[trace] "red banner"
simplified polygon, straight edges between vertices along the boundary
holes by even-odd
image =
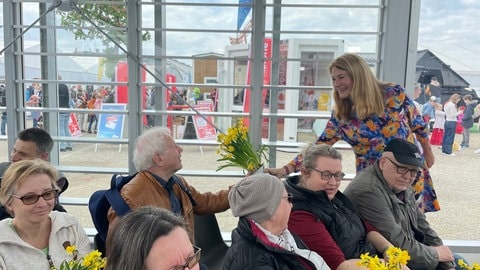
[[[264,64],[263,85],[269,85],[271,80],[270,75],[271,77],[271,70],[272,40],[271,38],[265,38],[264,43],[264,54],[263,56],[265,60]],[[243,111],[246,112],[250,112],[250,90],[245,88],[244,94]],[[250,59],[247,64],[247,72],[246,85],[250,85],[251,78],[250,77],[250,64],[251,66]],[[268,91],[267,89],[263,89],[262,96],[262,104],[265,105],[265,99],[267,95]],[[249,118],[244,118],[244,124],[248,127],[249,125]]]
[[[68,122],[68,126],[71,136],[75,137],[80,136],[82,134],[76,118],[74,113],[70,113],[70,117]]]
[[[167,73],[166,76],[166,83],[175,83],[176,81],[176,76],[172,74]],[[171,94],[169,90],[166,90],[166,95],[167,105],[170,101],[170,98]],[[176,86],[171,86],[170,88],[176,93],[177,93],[177,89]]]

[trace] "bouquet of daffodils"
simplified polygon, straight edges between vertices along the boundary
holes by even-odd
[[[51,270],[99,270],[104,269],[106,265],[106,258],[101,257],[102,253],[97,250],[91,252],[84,257],[79,259],[77,258],[78,254],[78,251],[74,245],[69,245],[65,247],[67,254],[72,255],[72,259],[68,261],[63,261],[60,266],[60,269],[54,268],[56,267],[51,267]]]
[[[458,266],[463,269],[468,270],[480,270],[480,264],[478,263],[473,263],[471,266],[467,264],[462,260],[464,259],[459,259],[458,262]]]
[[[220,144],[217,153],[222,157],[216,161],[226,161],[227,163],[219,167],[217,171],[227,167],[239,167],[249,172],[253,172],[259,169],[263,166],[262,157],[266,160],[268,160],[266,154],[267,146],[262,146],[256,151],[251,143],[247,128],[243,123],[243,120],[238,120],[235,126],[230,127],[227,132],[227,134],[219,134],[217,139]]]
[[[398,269],[398,270],[402,269],[402,266],[406,266],[407,263],[410,259],[408,252],[399,248],[393,247],[389,247],[386,252],[386,258],[383,262],[376,254],[373,258],[367,253],[361,254],[360,258],[361,260],[356,264],[359,266],[363,266],[371,270],[387,270]]]

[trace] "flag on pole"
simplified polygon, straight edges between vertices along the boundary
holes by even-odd
[[[238,7],[237,26],[237,31],[240,30],[240,29],[244,22],[251,9],[251,6],[240,6]],[[250,5],[252,4],[252,0],[239,0],[239,4],[242,5]]]

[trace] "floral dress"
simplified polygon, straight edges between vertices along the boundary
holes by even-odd
[[[395,138],[399,138],[404,139],[421,147],[417,139],[428,142],[427,125],[420,113],[416,108],[412,99],[407,95],[402,87],[398,85],[392,87],[388,87],[384,89],[386,104],[384,113],[364,119],[360,119],[355,116],[348,121],[337,119],[333,114],[329,120],[324,131],[317,140],[317,143],[324,143],[332,145],[338,141],[343,140],[352,146],[356,158],[356,166],[357,172],[375,163],[382,155],[383,149],[389,141]],[[427,168],[420,171],[412,184],[418,204],[425,212],[431,212],[440,210],[439,205],[430,174]],[[289,163],[298,168],[301,166],[303,156],[299,155]]]

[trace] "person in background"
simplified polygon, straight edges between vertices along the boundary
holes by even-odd
[[[121,217],[107,240],[107,244],[109,247],[107,254],[108,261],[105,270],[145,270],[168,269],[191,269],[198,270],[201,253],[201,249],[191,243],[187,230],[187,226],[182,218],[165,209],[148,206],[144,206]]]
[[[33,128],[38,128],[39,126],[39,121],[41,121],[42,116],[42,112],[38,111],[32,111],[30,115],[32,119],[32,122]],[[35,95],[30,96],[30,100],[26,102],[26,106],[29,107],[39,107],[40,105],[40,98],[38,95],[34,94]]]
[[[53,147],[53,141],[50,135],[45,130],[37,128],[29,128],[19,132],[12,151],[10,155],[10,162],[4,162],[0,163],[0,176],[4,175],[6,170],[13,164],[19,161],[26,160],[30,160],[38,158],[48,162],[50,153]],[[58,195],[62,193],[67,189],[69,184],[67,179],[63,173],[58,172],[59,177],[56,183],[59,188]],[[12,217],[8,211],[7,212],[4,206],[0,206],[0,220],[3,219]],[[57,199],[54,206],[54,210],[65,212],[67,211],[59,204]],[[0,177],[0,185],[2,181]]]
[[[431,135],[430,142],[431,145],[436,145],[441,146],[442,144],[442,140],[444,132],[445,117],[445,113],[443,110],[443,105],[440,103],[436,103],[435,106],[435,119],[433,127],[433,131]]]
[[[198,102],[196,101],[202,100],[201,97],[201,93],[202,95],[200,88],[198,87],[194,87],[192,95],[193,100],[193,104],[195,104]]]
[[[63,83],[58,83],[58,100],[59,108],[68,109],[70,108],[70,92],[67,85]],[[71,137],[69,126],[70,112],[59,112],[59,136],[64,137]],[[69,151],[73,151],[73,144],[68,141],[59,141],[59,147],[60,151],[64,152],[68,150]],[[62,79],[60,75],[58,75],[58,80]]]
[[[431,83],[426,86],[425,91],[426,95],[430,97],[435,96],[436,98],[436,102],[441,103],[442,97],[442,89],[439,82],[438,81],[437,77],[433,76],[432,78],[431,76]]]
[[[287,229],[290,212],[292,207],[290,194],[288,194],[282,181],[275,177],[264,173],[259,173],[247,177],[233,186],[228,196],[232,212],[235,217],[240,217],[237,228],[232,231],[232,243],[228,250],[224,260],[223,270],[264,269],[311,269],[326,270],[330,269],[320,255],[308,249],[306,245],[296,236]]]
[[[418,206],[427,212],[438,211],[440,207],[428,168],[433,166],[435,159],[429,141],[427,124],[415,106],[412,100],[401,86],[392,83],[379,81],[374,75],[364,59],[356,54],[347,53],[337,58],[330,64],[329,69],[334,89],[333,94],[336,105],[323,133],[319,136],[316,143],[332,145],[338,141],[343,140],[351,145],[356,157],[356,168],[358,172],[372,164],[381,156],[383,149],[388,142],[395,138],[402,138],[414,143],[419,143],[423,150],[423,157],[427,165],[418,175],[412,185],[414,187],[416,196],[423,198],[423,202]],[[302,156],[298,155],[291,162],[280,168],[269,168],[265,170],[278,177],[283,177],[294,171],[298,171],[302,165]]]
[[[86,109],[87,107],[87,100],[85,95],[81,89],[77,91],[76,108],[81,109]],[[84,123],[89,121],[85,121],[85,113],[81,112],[80,111],[77,115],[78,123],[81,130],[81,132],[85,132]]]
[[[95,91],[92,96],[92,97],[87,103],[88,110],[89,109],[99,110],[101,109],[101,105],[103,102],[103,98],[99,92],[100,91]],[[98,120],[99,114],[94,112],[90,113],[89,114],[88,133],[97,133]]]
[[[464,116],[464,112],[466,107],[464,106],[460,106],[459,105],[458,110],[463,112],[457,115],[457,121],[455,130],[455,134],[463,134],[463,131],[464,129],[462,125],[462,120]],[[458,146],[460,149],[457,150],[461,150],[460,146],[459,144]],[[455,151],[457,151],[456,149]]]
[[[0,269],[9,270],[20,270],[29,269],[48,270],[55,266],[58,270],[63,260],[70,260],[71,256],[65,250],[65,246],[75,246],[78,251],[78,256],[83,258],[90,250],[90,242],[84,230],[76,218],[68,213],[53,211],[59,189],[56,183],[57,171],[53,166],[40,159],[18,161],[11,165],[4,174],[0,191],[0,202],[13,217],[0,221]]]
[[[323,257],[331,269],[340,269],[358,262],[361,254],[368,253],[372,255],[378,254],[382,257],[386,257],[384,253],[392,244],[387,240],[371,225],[360,217],[350,200],[338,190],[344,175],[342,171],[342,158],[341,153],[331,146],[314,144],[306,147],[302,152],[303,162],[300,175],[290,176],[286,181],[287,192],[293,196],[293,207],[288,224],[289,230],[297,235],[306,243],[309,248]]]
[[[170,133],[169,129],[165,127],[154,127],[145,132],[136,139],[135,146],[133,153],[133,160],[137,173],[121,190],[121,195],[132,211],[142,206],[153,206],[167,209],[173,212],[177,215],[183,216],[188,226],[188,230],[191,241],[194,242],[194,214],[202,215],[215,213],[224,211],[229,208],[228,201],[228,190],[222,190],[215,194],[210,192],[201,193],[187,183],[185,179],[175,173],[182,168],[182,164],[181,155],[183,150],[180,146],[176,144]],[[113,229],[119,217],[111,207],[108,212],[109,228],[109,234]]]
[[[430,131],[433,130],[433,122],[435,115],[435,106],[437,103],[437,99],[435,96],[431,96],[428,102],[423,105],[421,111],[422,115],[427,123],[429,123],[429,129]]]
[[[466,105],[466,108],[463,115],[461,124],[463,127],[462,140],[461,144],[461,148],[469,148],[470,134],[470,128],[472,128],[474,124],[474,116],[473,118],[475,108],[478,102],[477,100],[472,100],[472,96],[468,94],[463,97],[463,99]]]
[[[7,114],[5,111],[1,113],[1,135],[6,135],[7,123]]]
[[[461,99],[460,95],[455,93],[450,98],[444,106],[445,116],[444,134],[442,140],[442,154],[449,156],[456,156],[452,151],[455,135],[456,126],[457,122],[457,116],[464,112],[460,110],[458,112],[456,106]]]
[[[412,269],[454,269],[454,255],[448,247],[444,245],[437,233],[433,230],[427,221],[424,213],[416,205],[416,200],[411,185],[417,175],[425,164],[416,145],[402,139],[393,139],[386,146],[381,157],[371,166],[359,172],[344,190],[344,194],[351,200],[362,217],[374,226],[387,239],[395,246],[407,251],[411,258],[407,266]]]
[[[424,106],[417,101],[416,101],[420,96],[422,92],[422,90],[419,85],[415,85],[413,95],[413,101],[418,111],[422,112],[422,108]]]
[[[6,107],[7,104],[6,99],[6,90],[5,85],[1,84],[0,87],[0,107]],[[6,111],[2,111],[1,114],[1,135],[6,135],[7,119],[7,115]]]

